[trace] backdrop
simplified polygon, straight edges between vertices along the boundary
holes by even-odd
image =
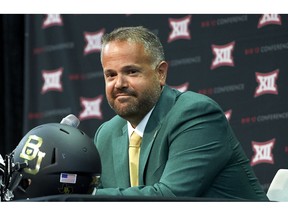
[[[226,116],[244,148],[251,161],[252,167],[266,191],[274,175],[279,168],[288,168],[288,138],[287,134],[288,104],[287,100],[288,92],[288,16],[276,14],[216,14],[212,15],[206,14],[116,14],[86,15],[76,14],[57,14],[41,15],[34,15],[25,15],[25,54],[23,135],[37,125],[50,122],[60,122],[62,118],[71,113],[77,116],[81,122],[79,128],[93,138],[95,132],[100,124],[114,116],[114,112],[110,108],[105,98],[104,83],[99,55],[101,38],[104,33],[112,31],[115,27],[143,25],[157,34],[163,43],[169,65],[167,84],[182,91],[192,90],[209,96],[218,102],[225,112]]]

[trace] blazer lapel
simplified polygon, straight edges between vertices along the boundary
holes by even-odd
[[[116,177],[117,185],[119,185],[119,187],[129,187],[129,181],[130,183],[129,176],[129,172],[128,151],[128,138],[127,125],[125,125],[122,129],[122,135],[114,137],[112,145],[113,145],[113,150],[114,166],[114,170],[115,174],[120,176],[114,176]]]
[[[144,173],[145,167],[147,163],[153,143],[158,132],[160,127],[160,125],[158,125],[154,130],[148,133],[149,132],[145,132],[145,136],[144,136],[142,141],[140,153],[139,170],[139,185],[144,184],[144,180],[143,182],[144,177]]]
[[[168,113],[175,102],[178,93],[180,92],[173,90],[167,86],[164,86],[164,88],[160,98],[153,111],[147,123],[142,141],[140,153],[139,172],[139,184],[144,184],[144,172],[150,153],[152,147],[155,139],[158,133],[161,128],[162,122],[165,118],[165,117]]]

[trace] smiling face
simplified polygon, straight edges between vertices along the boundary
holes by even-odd
[[[159,63],[155,69],[150,58],[145,52],[143,45],[139,43],[123,41],[112,41],[105,45],[102,50],[102,64],[106,87],[106,96],[109,104],[117,114],[127,120],[135,127],[152,108],[156,103],[160,96],[162,87],[165,83],[168,64],[164,61]]]

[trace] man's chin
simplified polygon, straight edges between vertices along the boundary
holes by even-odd
[[[125,105],[124,107],[123,103],[121,106],[118,106],[114,107],[114,111],[120,116],[124,118],[132,116],[136,114],[137,116],[137,111],[136,113],[134,109],[131,109],[131,105]]]

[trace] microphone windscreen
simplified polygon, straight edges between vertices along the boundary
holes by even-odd
[[[63,124],[71,126],[77,128],[79,126],[80,122],[80,121],[75,115],[71,114],[69,114],[69,115],[62,119],[60,123],[61,124]]]

